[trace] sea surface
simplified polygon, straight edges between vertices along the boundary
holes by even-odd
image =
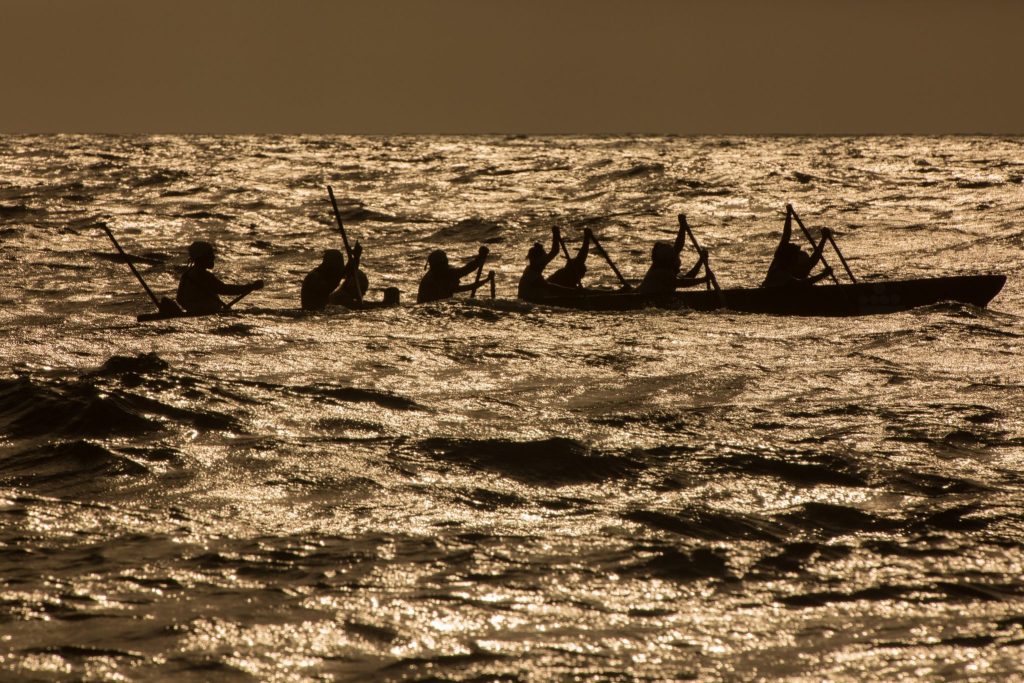
[[[1024,617],[1024,138],[982,137],[116,137],[67,135],[0,137],[0,678],[40,680],[870,680],[1023,680]],[[838,319],[654,310],[623,313],[572,312],[515,302],[515,287],[528,247],[560,225],[572,246],[590,226],[628,278],[641,278],[653,240],[674,238],[678,213],[685,212],[723,287],[759,285],[778,240],[787,201],[813,231],[831,226],[856,276],[864,280],[978,273],[1006,273],[1009,282],[987,309],[952,303],[891,315]],[[99,227],[106,220],[158,295],[172,295],[191,240],[212,239],[219,249],[216,270],[227,281],[267,280],[229,315],[138,324],[134,315],[154,308]],[[297,311],[300,281],[326,248],[340,247],[325,185],[333,184],[351,238],[361,241],[373,299],[388,285],[402,289],[404,306],[388,310],[307,314]],[[484,243],[490,246],[499,297],[411,306],[428,251],[440,247],[461,264]],[[615,275],[595,253],[586,282],[613,287]]]

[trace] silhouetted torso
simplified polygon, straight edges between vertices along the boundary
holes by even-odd
[[[368,290],[368,278],[360,268],[357,273],[359,285],[359,289],[357,292],[356,284],[357,280],[353,276],[350,270],[347,272],[340,286],[329,296],[329,303],[349,307],[358,306],[361,299],[359,295],[361,291],[364,298]]]
[[[453,296],[459,284],[463,269],[457,269],[449,266],[442,268],[430,268],[419,283],[416,302],[421,303],[448,299]]]
[[[807,279],[814,264],[811,257],[804,251],[792,243],[786,242],[777,249],[761,287],[782,286],[807,283]]]
[[[650,266],[637,290],[642,293],[648,294],[669,293],[675,291],[677,284],[678,268],[654,265]]]
[[[301,307],[306,310],[323,310],[328,304],[331,293],[337,288],[341,281],[341,276],[332,276],[323,267],[319,266],[308,273],[302,284],[301,293]]]
[[[546,281],[543,276],[543,271],[545,264],[542,265],[528,264],[520,278],[517,293],[519,298],[524,299],[536,299],[551,295],[552,291],[558,291]]]
[[[232,286],[224,284],[218,277],[208,270],[194,266],[190,266],[185,270],[180,279],[176,295],[176,300],[185,311],[192,314],[206,314],[219,312],[224,309],[224,304],[217,295],[224,294],[243,293],[246,289],[240,286]]]
[[[567,261],[565,265],[557,270],[546,279],[548,283],[560,286],[573,288],[579,286],[587,270],[585,263],[581,263],[579,259],[572,259]]]

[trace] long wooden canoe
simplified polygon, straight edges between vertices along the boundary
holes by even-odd
[[[143,313],[136,316],[138,322],[146,322],[159,321],[183,318],[206,317],[216,315],[225,315],[250,313],[270,313],[276,315],[303,315],[315,313],[298,308],[294,309],[253,309],[249,308],[241,311],[231,310],[232,311],[199,314],[164,312]],[[390,308],[398,306],[399,302],[365,301],[349,306],[333,305],[328,308],[338,312],[347,310],[358,311],[374,310],[384,308]]]
[[[652,307],[672,309],[685,308],[702,311],[716,310],[722,308],[742,312],[782,315],[821,316],[851,316],[889,313],[949,301],[967,303],[983,307],[996,296],[1005,284],[1006,277],[1002,275],[970,275],[918,279],[807,286],[723,289],[719,292],[713,290],[679,291],[670,294],[652,295],[628,292],[614,292],[576,296],[560,296],[531,299],[532,303],[583,310],[604,311],[634,310]]]

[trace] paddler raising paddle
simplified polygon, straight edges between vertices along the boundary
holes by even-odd
[[[189,263],[180,280],[175,299],[188,314],[199,315],[216,313],[229,309],[218,295],[244,295],[264,287],[264,282],[260,279],[246,284],[230,285],[223,282],[211,272],[215,259],[215,248],[209,241],[195,241],[188,248]]]
[[[307,274],[303,281],[301,289],[301,307],[305,310],[316,311],[323,310],[327,305],[331,294],[341,283],[345,270],[345,264],[342,252],[337,249],[329,249],[324,251],[321,263]]]
[[[543,270],[558,254],[562,241],[560,229],[556,226],[552,228],[552,247],[546,251],[541,243],[535,242],[527,253],[527,263],[519,282],[517,295],[520,299],[537,302],[549,297],[570,296],[586,296],[594,294],[607,293],[607,291],[585,288],[578,286],[567,286],[553,281],[555,277],[544,279]],[[608,258],[601,248],[593,233],[588,231],[584,246],[577,255],[578,263],[566,265],[571,270],[558,278],[562,282],[579,282],[573,279],[577,276],[581,278],[585,270],[582,261],[586,258],[589,247],[587,243],[591,242]],[[563,271],[563,267],[556,275]]]
[[[580,287],[582,279],[587,272],[586,263],[593,237],[593,231],[589,228],[584,228],[584,240],[575,257],[570,258],[566,249],[566,260],[566,264],[545,279],[548,283],[565,287]],[[559,239],[560,245],[565,250],[564,242]]]
[[[432,251],[427,257],[427,271],[420,282],[417,295],[417,303],[424,303],[448,299],[456,293],[466,291],[473,291],[490,282],[490,278],[482,279],[478,277],[475,282],[464,285],[460,283],[461,278],[476,270],[480,271],[489,253],[487,246],[481,246],[476,256],[461,267],[457,268],[449,265],[447,253],[440,249]]]
[[[351,256],[343,268],[342,280],[340,286],[329,295],[328,303],[335,305],[340,305],[350,308],[359,308],[368,290],[369,281],[367,276],[360,268],[362,249],[360,242],[356,242],[352,248]]]
[[[653,245],[651,253],[651,264],[638,289],[639,293],[652,294],[670,293],[679,288],[695,286],[707,282],[709,277],[707,271],[703,277],[696,277],[703,266],[706,270],[708,251],[700,248],[698,260],[692,268],[680,277],[681,263],[680,255],[685,244],[687,233],[686,218],[680,215],[680,229],[673,245],[660,240]]]
[[[832,275],[832,269],[828,266],[819,274],[811,276],[810,272],[822,259],[823,250],[832,233],[828,228],[822,228],[822,237],[811,255],[790,241],[792,232],[792,212],[787,210],[782,237],[774,255],[762,287],[797,285],[810,285]]]

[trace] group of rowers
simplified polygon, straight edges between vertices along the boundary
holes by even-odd
[[[582,280],[587,271],[586,262],[592,246],[614,266],[591,230],[585,228],[582,247],[570,258],[558,227],[553,227],[551,247],[547,251],[541,243],[534,243],[527,253],[527,265],[519,280],[518,298],[537,303],[555,297],[607,294],[609,290],[583,287]],[[360,266],[362,247],[357,241],[348,252],[348,261],[340,249],[327,249],[320,263],[304,277],[300,292],[301,308],[317,312],[331,305],[357,309],[365,307],[364,300],[370,281]],[[178,304],[189,314],[200,315],[221,312],[229,306],[220,299],[220,295],[241,297],[264,286],[262,279],[243,284],[226,284],[214,274],[215,248],[209,241],[195,241],[188,248],[189,263],[179,282],[176,298]],[[679,232],[674,243],[659,241],[652,246],[650,265],[642,281],[634,288],[622,278],[623,290],[650,295],[664,294],[709,282],[708,251],[698,248],[697,262],[683,274],[681,257],[688,229],[681,215]],[[476,256],[460,267],[451,266],[445,250],[433,250],[427,258],[426,270],[417,290],[417,304],[448,299],[460,292],[473,292],[490,282],[493,291],[493,271],[485,278],[480,277],[490,250],[482,245]],[[833,273],[829,267],[811,276],[832,233],[826,228],[822,228],[822,237],[810,255],[791,241],[791,214],[787,212],[783,233],[762,287],[772,287],[814,284]],[[378,306],[398,305],[400,291],[391,287],[384,290],[384,300]],[[562,250],[566,255],[566,263],[546,278],[543,272]],[[463,284],[461,279],[476,271],[476,281]]]

